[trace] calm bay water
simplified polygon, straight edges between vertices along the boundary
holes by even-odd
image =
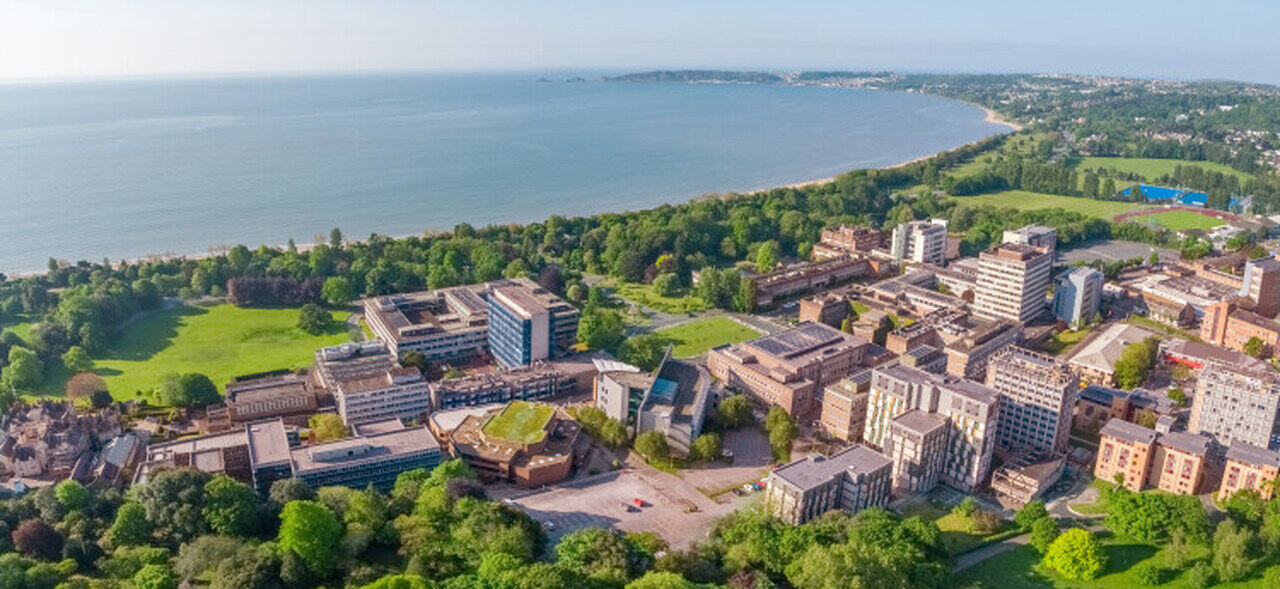
[[[664,84],[535,82],[532,75],[421,75],[103,82],[0,86],[0,272],[39,271],[48,258],[112,260],[162,253],[199,253],[226,244],[309,243],[336,225],[349,237],[446,229],[464,220],[475,225],[540,220],[551,214],[578,215],[680,202],[706,192],[755,189],[832,176],[848,169],[889,165],[967,143],[1005,130],[985,121],[981,109],[945,99],[911,94],[800,87]]]

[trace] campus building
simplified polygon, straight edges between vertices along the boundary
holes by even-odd
[[[928,263],[941,265],[945,263],[947,228],[946,221],[913,221],[900,224],[893,230],[890,251],[894,260],[902,262]]]
[[[795,295],[819,290],[876,272],[873,262],[865,258],[844,255],[822,259],[814,262],[802,262],[786,266],[770,272],[748,277],[754,289],[756,307],[767,308],[784,299]]]
[[[1127,421],[1112,419],[1100,431],[1099,448],[1094,469],[1094,477],[1110,482],[1120,480],[1125,488],[1135,491],[1152,488],[1174,494],[1191,495],[1199,493],[1206,479],[1211,441],[1207,436],[1179,431],[1159,432]]]
[[[824,325],[815,323],[803,323],[784,331],[736,345],[721,346],[708,352],[707,364],[711,374],[729,387],[743,391],[766,403],[779,405],[793,417],[812,417],[819,411],[818,396],[820,389],[866,367],[868,362],[884,361],[886,355],[883,349],[865,340]]]
[[[820,235],[820,240],[813,248],[813,255],[815,260],[819,260],[862,253],[869,253],[873,250],[883,248],[885,244],[885,234],[878,230],[866,227],[853,225],[845,225],[837,227],[823,229]]]
[[[508,480],[522,487],[531,488],[553,483],[568,477],[577,463],[585,457],[590,447],[590,441],[577,422],[561,409],[551,405],[515,401],[485,415],[469,415],[449,433],[446,439],[450,454],[464,461],[485,480]]]
[[[888,503],[891,493],[891,461],[874,451],[862,446],[853,446],[829,457],[811,455],[779,467],[770,473],[766,483],[766,503],[771,513],[788,524],[797,525],[805,523],[833,509],[841,509],[852,514],[871,507],[882,507]]]
[[[1145,412],[1149,412],[1157,418],[1165,416],[1176,417],[1179,410],[1178,405],[1165,394],[1140,388],[1127,391],[1092,384],[1079,391],[1073,418],[1073,427],[1077,429],[1090,430],[1098,430],[1113,418],[1128,421],[1136,421],[1139,416]]]
[[[869,395],[869,389],[872,372],[865,370],[823,388],[823,395],[820,422],[824,430],[833,437],[842,441],[854,443],[861,441],[865,425]]]
[[[1275,317],[1280,311],[1280,260],[1270,257],[1246,261],[1240,296],[1247,297],[1253,301],[1253,311],[1265,317]]]
[[[592,361],[596,354],[578,354],[556,360],[535,362],[530,365],[508,370],[488,371],[432,382],[430,386],[432,407],[436,410],[447,410],[462,407],[502,403],[514,400],[546,400],[590,391],[592,380],[598,372]]]
[[[1044,250],[1052,255],[1056,247],[1056,231],[1051,227],[1040,225],[1031,224],[1017,229],[1004,231],[1002,237],[1002,243],[1029,245]]]
[[[512,284],[495,287],[488,295],[488,347],[493,357],[504,367],[513,368],[556,357],[571,347],[576,340],[579,318],[578,310],[557,296],[534,284]]]
[[[1120,359],[1125,348],[1131,345],[1142,342],[1149,338],[1155,337],[1155,333],[1143,328],[1122,323],[1115,323],[1090,338],[1087,342],[1068,358],[1067,362],[1079,375],[1083,383],[1096,384],[1104,386],[1114,386],[1115,365]]]
[[[1244,351],[1246,344],[1252,339],[1257,338],[1264,346],[1264,353],[1268,356],[1272,356],[1280,345],[1280,324],[1257,313],[1240,308],[1230,301],[1221,301],[1205,308],[1200,330],[1200,337],[1207,342],[1236,351]]]
[[[1275,492],[1274,483],[1280,475],[1280,452],[1241,442],[1229,445],[1226,454],[1226,462],[1217,496],[1219,500],[1225,500],[1238,491],[1249,489],[1255,490],[1265,500],[1270,500]]]
[[[1189,431],[1211,435],[1224,446],[1242,442],[1265,448],[1273,448],[1277,440],[1277,428],[1280,424],[1280,378],[1269,368],[1254,370],[1229,367],[1211,363],[1203,368],[1198,377],[1188,425]]]
[[[330,390],[343,422],[348,425],[386,420],[396,418],[415,421],[431,411],[430,385],[417,368],[396,366],[381,372],[368,376],[338,380]]]
[[[210,406],[207,411],[211,430],[218,431],[228,429],[238,424],[272,418],[297,416],[301,418],[315,412],[318,402],[318,389],[307,375],[288,372],[240,377],[225,386],[226,394],[222,405]]]
[[[1058,454],[1066,451],[1070,432],[1072,414],[1078,388],[1078,380],[1069,367],[1051,356],[1017,347],[1008,347],[993,357],[988,367],[987,386],[999,393],[1000,403],[998,433],[1000,447],[1011,451],[1027,449],[1048,454]]]
[[[1081,266],[1068,270],[1057,277],[1054,295],[1053,309],[1055,318],[1071,325],[1079,325],[1090,321],[1098,311],[1101,300],[1103,281],[1102,273],[1092,268]]]
[[[927,491],[938,482],[944,482],[961,490],[970,491],[981,485],[989,474],[996,437],[999,397],[994,390],[975,382],[936,375],[895,363],[872,371],[862,440],[869,445],[880,448],[894,463],[894,489],[912,492]]]
[[[973,309],[977,316],[989,319],[1005,319],[1025,323],[1041,314],[1044,309],[1053,261],[1052,252],[1032,245],[1019,243],[1005,243],[990,251],[982,252],[979,256],[979,275],[977,280]]]

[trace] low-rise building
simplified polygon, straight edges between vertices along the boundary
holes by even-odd
[[[730,387],[747,393],[767,403],[779,405],[791,415],[799,417],[814,416],[820,408],[817,400],[818,390],[865,367],[868,360],[883,360],[885,356],[877,351],[883,349],[865,340],[821,324],[803,323],[788,330],[736,345],[718,347],[708,353],[707,364],[711,374]]]
[[[1211,440],[1206,436],[1180,431],[1160,432],[1129,422],[1113,419],[1100,430],[1099,449],[1094,469],[1095,477],[1109,482],[1120,481],[1124,487],[1134,491],[1152,488],[1175,494],[1193,495],[1200,492],[1206,477]]]
[[[1207,307],[1204,312],[1200,332],[1201,338],[1207,342],[1233,350],[1243,351],[1250,340],[1255,338],[1263,344],[1263,351],[1266,356],[1272,356],[1280,345],[1280,323],[1253,312],[1237,307],[1233,302],[1222,301]]]
[[[1056,230],[1047,226],[1031,224],[1012,230],[1004,230],[1002,237],[1002,243],[1030,245],[1053,253],[1056,247]]]
[[[87,414],[78,413],[71,403],[48,400],[29,403],[15,400],[0,422],[0,474],[19,478],[28,477],[47,477],[62,479],[87,471],[95,456],[95,450],[123,433],[122,416],[116,408],[110,407]]]
[[[788,524],[797,525],[805,523],[831,510],[838,509],[853,513],[872,507],[882,507],[888,503],[891,492],[891,461],[872,450],[861,446],[854,446],[828,457],[811,455],[779,467],[769,474],[766,484],[766,503],[771,513]]]
[[[788,297],[825,288],[873,273],[872,263],[865,258],[846,256],[829,257],[817,262],[801,262],[767,273],[748,277],[755,289],[755,302],[758,307],[767,308]]]
[[[240,377],[225,386],[226,395],[221,405],[209,407],[207,411],[211,429],[216,431],[230,428],[237,424],[279,417],[302,416],[315,412],[318,404],[318,391],[313,379],[306,375],[286,371],[281,373]]]
[[[1133,491],[1140,491],[1147,481],[1155,444],[1158,435],[1156,431],[1133,423],[1116,419],[1107,422],[1100,431],[1099,448],[1093,473],[1095,478],[1108,482],[1119,482],[1124,487]]]
[[[635,423],[635,431],[637,435],[652,431],[662,432],[670,448],[682,455],[688,455],[694,440],[701,435],[707,412],[712,400],[710,375],[706,369],[697,364],[672,358],[669,351],[655,372],[654,381],[640,402]]]
[[[800,322],[808,322],[821,323],[832,327],[839,328],[844,320],[849,316],[850,304],[847,296],[836,293],[826,293],[802,299],[799,303],[798,313]]]
[[[397,366],[379,374],[337,381],[331,391],[339,414],[347,425],[394,419],[417,420],[431,411],[431,394],[430,385],[417,368]]]
[[[343,486],[360,489],[372,486],[385,492],[390,490],[399,474],[414,469],[432,469],[442,462],[441,446],[426,427],[405,427],[402,421],[394,419],[355,425],[353,437],[331,442],[289,449],[291,476],[298,478],[315,488],[326,486]],[[254,469],[255,481],[265,480],[261,475],[272,463],[265,461]],[[273,450],[278,451],[280,440],[278,433],[272,437]],[[280,478],[284,473],[282,469],[273,474]],[[251,431],[250,439],[258,440]],[[264,456],[268,459],[273,455],[269,453]]]
[[[990,488],[1004,507],[1018,508],[1039,497],[1059,480],[1065,469],[1067,458],[1064,454],[1048,455],[1037,452],[1003,453],[1003,463],[992,472]]]
[[[1128,346],[1156,336],[1154,332],[1136,326],[1123,323],[1115,323],[1108,326],[1080,347],[1067,359],[1067,363],[1079,374],[1082,383],[1095,384],[1109,387],[1114,385],[1115,366]]]
[[[1160,355],[1164,361],[1174,364],[1180,364],[1196,371],[1200,370],[1206,365],[1211,363],[1246,370],[1254,371],[1268,368],[1266,362],[1235,350],[1229,350],[1218,346],[1195,341],[1179,339],[1163,339],[1160,345]]]
[[[846,225],[837,227],[823,229],[820,235],[820,240],[813,248],[813,255],[816,260],[820,260],[854,254],[867,253],[884,247],[886,242],[885,234],[878,230],[866,227],[853,225]]]
[[[553,483],[569,477],[576,463],[584,458],[590,446],[590,441],[577,422],[562,410],[551,405],[515,401],[486,416],[468,416],[449,434],[448,445],[451,454],[465,462],[483,478],[491,480],[508,480],[522,487],[531,488]]]
[[[1218,500],[1224,500],[1239,491],[1252,488],[1265,500],[1270,500],[1275,493],[1274,483],[1280,475],[1280,452],[1241,442],[1237,442],[1229,446],[1226,452],[1226,462],[1217,496]]]
[[[506,402],[514,400],[546,400],[578,393],[592,388],[589,384],[597,372],[591,363],[579,361],[575,358],[562,361],[539,362],[515,369],[484,372],[432,382],[430,386],[433,407],[439,410]]]
[[[1127,391],[1096,385],[1089,385],[1079,391],[1073,418],[1073,427],[1077,429],[1090,430],[1099,429],[1112,419],[1118,419],[1126,421],[1136,421],[1141,414],[1149,410],[1154,417],[1168,416],[1175,417],[1178,412],[1178,405],[1165,394],[1140,388]]]

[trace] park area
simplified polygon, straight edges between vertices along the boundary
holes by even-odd
[[[728,317],[722,316],[713,316],[690,321],[653,332],[657,335],[669,341],[674,347],[672,353],[676,357],[683,358],[697,356],[712,348],[727,344],[735,343],[759,337],[760,333],[739,323]]]
[[[1076,167],[1080,170],[1092,170],[1103,169],[1121,173],[1130,173],[1137,174],[1149,180],[1154,180],[1159,177],[1167,175],[1172,176],[1177,166],[1194,166],[1209,171],[1238,176],[1242,181],[1250,179],[1249,175],[1243,172],[1215,162],[1167,159],[1105,157],[1084,157]]]
[[[1000,208],[1013,208],[1019,210],[1032,210],[1060,208],[1069,212],[1076,212],[1084,215],[1109,221],[1118,214],[1145,209],[1144,205],[1134,203],[1091,199],[1082,197],[1063,196],[1019,190],[1009,190],[972,196],[953,197],[957,202],[971,206],[981,206],[988,205]]]
[[[183,306],[154,312],[136,319],[104,352],[94,356],[94,372],[102,376],[114,398],[124,400],[136,398],[153,388],[169,373],[199,373],[208,376],[219,388],[236,376],[272,370],[302,368],[313,363],[315,349],[349,341],[350,337],[344,325],[347,313],[334,313],[334,325],[319,335],[309,334],[297,327],[299,310],[292,308],[242,308],[220,303],[213,306]],[[37,389],[27,392],[43,396],[62,395],[69,372],[59,365],[47,367],[45,380]],[[12,330],[21,336],[29,333],[29,326],[17,326]]]
[[[500,412],[492,417],[481,427],[485,435],[524,444],[528,444],[541,441],[545,435],[545,426],[556,410],[550,405],[520,401],[513,401]]]
[[[936,523],[941,533],[942,542],[952,555],[958,555],[990,542],[1009,536],[1009,522],[999,521],[994,530],[979,532],[974,530],[973,515],[965,515],[951,508],[924,498],[919,499],[899,508],[899,510],[904,517],[919,517],[924,520]]]

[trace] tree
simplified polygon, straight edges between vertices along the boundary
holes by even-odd
[[[595,350],[617,351],[618,347],[625,339],[625,326],[621,316],[616,310],[598,307],[589,306],[583,311],[579,324],[578,339],[589,348]]]
[[[556,563],[560,565],[596,580],[618,585],[622,584],[648,567],[648,563],[643,553],[620,532],[598,528],[586,528],[566,534],[555,547]]]
[[[984,510],[977,510],[971,515],[968,530],[971,534],[980,535],[987,535],[995,532],[1000,528],[1001,520],[997,513]]]
[[[722,445],[721,437],[717,434],[713,432],[707,432],[700,435],[694,440],[691,446],[691,453],[694,459],[704,461],[715,460],[721,455]]]
[[[1188,402],[1188,398],[1185,392],[1180,387],[1173,387],[1168,390],[1167,395],[1170,400],[1174,401],[1178,407],[1185,407]]]
[[[1243,579],[1251,572],[1253,565],[1253,560],[1250,553],[1250,547],[1254,540],[1254,533],[1247,528],[1239,527],[1233,520],[1229,519],[1219,524],[1213,538],[1213,552],[1212,563],[1219,580],[1228,582]]]
[[[66,394],[68,399],[73,401],[88,400],[92,403],[95,393],[107,393],[107,386],[104,379],[96,374],[89,372],[81,372],[71,377],[68,381],[65,388]]]
[[[1038,499],[1028,502],[1015,514],[1014,521],[1017,526],[1024,531],[1029,531],[1034,523],[1038,520],[1049,516],[1043,501]]]
[[[292,501],[303,500],[311,500],[315,498],[315,491],[307,483],[296,477],[274,481],[271,486],[268,495],[270,500],[275,503],[282,506]]]
[[[750,401],[744,394],[736,394],[720,401],[717,408],[719,415],[727,427],[734,429],[741,427],[749,423],[752,416],[752,409]]]
[[[171,373],[163,377],[161,382],[155,391],[156,398],[162,404],[179,407],[202,407],[216,402],[221,399],[216,387],[208,377],[202,374],[194,373],[177,374]]]
[[[775,459],[781,461],[788,459],[792,442],[797,432],[797,427],[789,415],[780,406],[772,405],[766,415],[766,430]]]
[[[670,341],[666,338],[655,334],[639,334],[626,339],[620,350],[619,357],[622,361],[634,365],[644,371],[649,372],[657,369],[670,345]]]
[[[310,443],[316,443],[341,439],[348,436],[349,432],[340,415],[333,413],[320,413],[311,416],[308,421],[310,429]]]
[[[966,496],[960,503],[953,508],[952,513],[962,517],[970,517],[978,510],[979,505],[976,499],[971,496]]]
[[[232,556],[247,546],[244,542],[236,538],[213,535],[204,535],[180,546],[177,556],[173,561],[173,569],[182,579],[190,579],[203,575],[208,571],[215,569],[221,561]]]
[[[1197,563],[1186,573],[1185,578],[1190,586],[1199,589],[1205,589],[1215,584],[1216,580],[1216,574],[1213,567],[1209,563],[1201,561]]]
[[[63,365],[69,370],[76,373],[85,372],[91,370],[93,366],[93,360],[85,350],[79,346],[71,346],[61,357]]]
[[[1042,555],[1046,553],[1056,538],[1061,534],[1057,523],[1050,517],[1043,517],[1033,522],[1030,529],[1030,535],[1028,543]]]
[[[1052,542],[1044,558],[1045,565],[1068,580],[1093,580],[1105,569],[1105,556],[1096,538],[1088,531],[1076,527],[1065,532]]]
[[[115,519],[107,534],[112,546],[125,546],[145,544],[150,539],[151,527],[147,520],[144,508],[134,501],[128,501],[121,505],[116,512]]]
[[[3,382],[0,382],[6,389],[12,387],[22,389],[32,387],[39,384],[42,378],[44,367],[36,353],[24,347],[14,346],[9,350],[8,363],[3,370]]]
[[[649,461],[668,457],[669,449],[665,436],[660,431],[650,431],[641,434],[636,437],[634,444],[635,449]]]
[[[138,589],[177,589],[178,583],[173,573],[167,566],[155,564],[148,564],[141,568],[132,578],[132,586]]]
[[[327,278],[321,289],[322,297],[331,304],[339,306],[346,305],[356,298],[356,291],[347,278],[340,276]]]
[[[33,518],[22,521],[14,530],[11,535],[11,539],[16,550],[27,556],[49,560],[55,560],[60,556],[63,543],[63,539],[53,527],[41,520]]]
[[[341,549],[343,527],[334,514],[322,505],[314,501],[293,501],[285,505],[281,515],[281,524],[278,536],[278,542],[282,551],[295,554],[312,574],[322,575],[332,567]]]
[[[1126,347],[1117,361],[1114,368],[1114,376],[1117,384],[1123,389],[1131,389],[1142,384],[1155,361],[1158,349],[1158,341],[1154,338],[1149,338],[1141,342],[1135,343]]]
[[[90,498],[90,494],[87,488],[77,481],[70,479],[59,482],[55,487],[55,496],[60,504],[68,510],[73,511],[83,509],[88,503]]]
[[[1163,584],[1168,578],[1168,571],[1154,562],[1143,562],[1134,566],[1130,571],[1131,576],[1137,584],[1144,586],[1154,586]]]
[[[212,585],[213,589],[278,589],[280,584],[279,563],[271,551],[246,547],[220,562],[217,566]]]
[[[658,275],[653,279],[652,284],[653,289],[659,296],[675,296],[679,291],[680,287],[679,278],[673,273],[663,273]]]
[[[215,533],[227,536],[247,537],[254,533],[257,527],[258,507],[257,495],[249,486],[224,475],[217,475],[205,485],[203,515],[210,529]]]
[[[1267,347],[1264,341],[1254,335],[1248,339],[1243,345],[1242,350],[1245,353],[1256,358],[1264,358],[1266,355]]]
[[[625,447],[629,437],[627,431],[626,426],[617,420],[611,419],[607,419],[601,426],[598,435],[600,441],[610,448],[619,449]]]
[[[755,265],[758,272],[763,273],[771,272],[778,265],[778,247],[776,242],[772,241],[767,241],[760,244],[755,255]]]
[[[326,332],[334,323],[334,319],[331,313],[317,305],[309,303],[302,306],[299,312],[297,327],[312,335],[316,335]]]
[[[694,589],[695,585],[681,576],[672,572],[658,571],[649,571],[642,577],[626,585],[626,589]]]
[[[162,539],[177,543],[188,541],[206,532],[207,528],[202,512],[204,501],[204,487],[211,477],[207,474],[190,468],[179,468],[157,471],[149,477],[145,484],[131,488],[130,495],[145,511],[147,521]]]

